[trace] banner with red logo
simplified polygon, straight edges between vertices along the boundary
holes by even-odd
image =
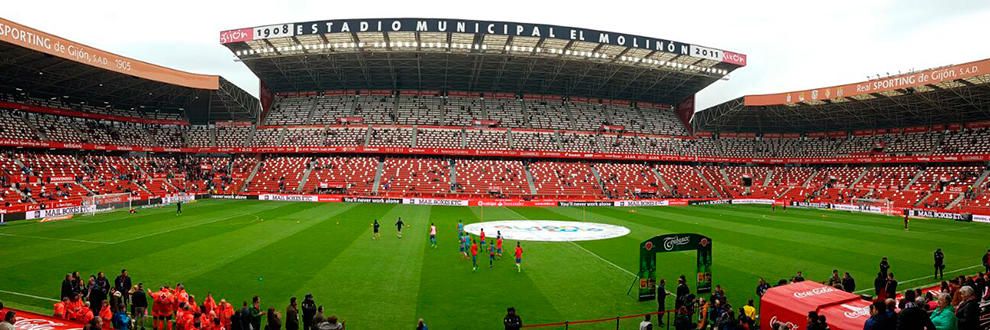
[[[10,309],[16,313],[14,328],[16,330],[79,330],[83,328],[83,324],[67,320],[59,319],[30,312]]]
[[[826,313],[829,327],[836,330],[843,329],[862,329],[865,322],[869,315],[867,308],[865,315],[861,307],[870,305],[868,301],[863,300],[857,295],[811,281],[805,281],[770,288],[761,299],[760,306],[760,329],[773,329],[772,324],[776,323],[780,324],[780,328],[794,330],[805,329],[807,324],[807,316],[809,312]]]

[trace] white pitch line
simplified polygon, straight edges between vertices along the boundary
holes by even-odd
[[[0,233],[0,236],[14,237],[35,239],[50,240],[62,241],[82,243],[95,244],[113,244],[115,243],[100,241],[93,241],[77,239],[67,238],[60,238],[39,236],[25,235],[14,234],[4,233]]]
[[[239,214],[239,215],[221,218],[216,219],[212,221],[185,226],[173,228],[168,230],[152,233],[131,238],[119,241],[108,243],[111,244],[118,244],[128,242],[145,238],[155,236],[172,232],[179,230],[191,228],[214,223],[231,219],[244,216],[250,215],[252,214]],[[254,217],[258,218],[255,214]]]
[[[923,276],[925,277],[920,277],[904,281],[897,282],[899,285],[902,284],[914,282],[926,279],[933,278],[933,276]],[[983,267],[983,265],[975,265],[973,266],[967,267],[945,272],[950,274],[976,268]],[[863,293],[868,292],[875,289],[873,288],[866,289],[860,290],[853,292],[856,293]],[[925,287],[935,285],[941,283],[940,281],[925,285],[920,287]]]
[[[14,295],[20,296],[42,300],[56,302],[60,301],[59,300],[51,298],[38,296],[17,292],[2,290],[0,290],[0,293],[4,293]]]
[[[639,276],[626,269],[617,265],[587,249],[581,246],[575,242],[571,241],[570,243],[571,243],[579,248],[584,251],[612,266],[626,273],[631,276],[635,277]]]

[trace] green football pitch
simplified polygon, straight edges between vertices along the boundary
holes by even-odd
[[[77,270],[86,275],[104,271],[112,278],[125,267],[136,281],[151,287],[181,282],[200,299],[208,292],[237,304],[259,294],[263,304],[284,312],[289,297],[313,293],[318,303],[356,329],[412,328],[421,317],[434,329],[499,329],[506,307],[515,306],[527,324],[601,318],[655,311],[655,302],[639,302],[628,291],[638,269],[638,244],[653,236],[669,233],[699,233],[713,238],[714,283],[724,286],[734,307],[755,296],[754,289],[759,276],[773,283],[801,271],[811,280],[824,281],[832,269],[851,272],[860,290],[870,291],[880,257],[888,256],[902,288],[931,285],[931,254],[936,247],[946,251],[947,276],[980,272],[980,257],[990,244],[990,225],[939,220],[914,220],[908,232],[897,217],[789,208],[773,212],[766,206],[714,206],[631,208],[595,207],[580,208],[464,207],[206,200],[186,205],[182,216],[176,216],[174,208],[142,209],[136,214],[117,212],[46,223],[23,221],[0,226],[0,300],[9,306],[48,314],[65,273]],[[486,259],[478,272],[471,272],[470,261],[460,258],[455,239],[458,218],[466,222],[531,219],[599,222],[623,226],[632,230],[627,236],[604,240],[573,242],[522,242],[525,253],[522,273],[517,272],[509,252],[489,270]],[[681,274],[693,279],[695,252],[658,254],[658,270],[673,291],[674,279]],[[431,221],[439,227],[439,248],[431,248],[426,237]],[[394,222],[400,215],[408,226],[402,239],[396,238]],[[382,240],[372,240],[372,220],[382,220]],[[614,322],[577,328],[615,328]],[[517,242],[506,240],[507,248]]]

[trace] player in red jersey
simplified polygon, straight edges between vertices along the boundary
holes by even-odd
[[[516,265],[517,267],[517,272],[521,272],[521,263],[522,259],[523,251],[519,242],[517,242],[517,245],[514,252]]]
[[[499,235],[496,240],[496,253],[497,257],[501,258],[502,254],[503,244],[503,238]]]
[[[473,271],[476,271],[478,267],[477,266],[477,256],[479,247],[476,241],[472,240],[472,243],[470,247],[470,250],[472,258]]]

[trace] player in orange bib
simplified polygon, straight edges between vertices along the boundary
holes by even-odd
[[[232,305],[224,299],[221,300],[218,306],[218,315],[222,329],[230,329],[232,321],[231,319],[234,314],[234,309]]]
[[[66,313],[69,302],[69,298],[64,296],[62,300],[54,304],[53,309],[54,311],[53,316],[60,319],[67,319]]]
[[[162,286],[160,291],[154,292],[148,291],[148,295],[152,297],[153,302],[152,309],[152,313],[154,320],[153,325],[154,329],[159,330],[167,329],[171,330],[171,323],[169,322],[173,313],[173,307],[174,299],[172,294],[167,286]]]
[[[113,314],[110,307],[109,301],[103,300],[99,315],[102,321],[102,330],[113,330],[112,322]]]
[[[215,312],[217,306],[215,301],[211,293],[208,293],[202,305],[204,310],[200,311],[205,314],[207,313],[214,312]]]

